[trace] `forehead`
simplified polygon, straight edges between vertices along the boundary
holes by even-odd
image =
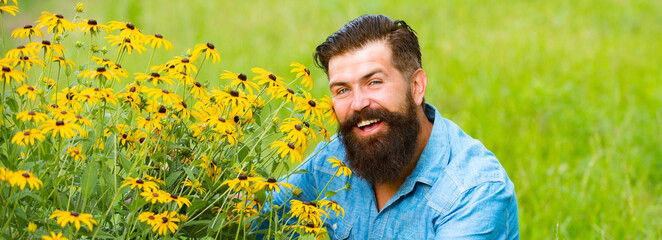
[[[379,70],[385,72],[392,71],[393,67],[391,61],[392,54],[390,48],[385,43],[380,41],[381,42],[371,42],[360,48],[337,56],[332,57],[329,61],[328,73],[330,84],[337,81],[345,81],[359,78],[365,74]]]

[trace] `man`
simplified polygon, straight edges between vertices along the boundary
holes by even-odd
[[[291,198],[314,202],[328,190],[339,192],[329,198],[345,209],[345,218],[330,213],[324,223],[331,239],[519,239],[517,204],[513,184],[496,158],[478,141],[465,134],[457,125],[441,116],[434,106],[424,103],[427,75],[421,67],[421,54],[417,38],[413,30],[404,21],[393,21],[386,16],[365,15],[349,22],[316,48],[315,61],[327,73],[335,111],[340,123],[338,138],[327,144],[321,143],[312,157],[300,167],[311,173],[292,175],[286,180],[302,190],[297,196],[287,195],[276,196],[274,205],[286,205]],[[334,157],[349,165],[355,176],[335,176],[336,170],[327,160]],[[352,190],[344,189],[347,183]]]

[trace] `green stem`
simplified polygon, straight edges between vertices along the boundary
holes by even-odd
[[[155,54],[155,52],[156,48],[153,48],[153,50],[147,65],[145,72],[146,73],[148,72],[151,65],[151,63]]]

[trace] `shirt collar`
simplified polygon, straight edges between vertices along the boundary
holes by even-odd
[[[433,121],[433,127],[430,136],[426,145],[418,160],[417,165],[405,182],[404,185],[412,185],[404,187],[413,189],[414,182],[420,182],[432,186],[448,163],[449,155],[449,138],[447,128],[443,118],[435,107],[427,103],[426,104],[425,113],[428,119]],[[412,190],[411,189],[407,189],[406,193]]]

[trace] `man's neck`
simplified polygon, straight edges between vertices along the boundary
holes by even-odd
[[[395,195],[406,179],[415,169],[422,153],[427,144],[429,138],[431,134],[433,123],[428,120],[425,114],[421,109],[417,113],[419,121],[421,124],[421,131],[417,138],[416,151],[414,155],[414,159],[400,177],[392,182],[372,185],[375,196],[378,211],[381,211],[388,201]]]

